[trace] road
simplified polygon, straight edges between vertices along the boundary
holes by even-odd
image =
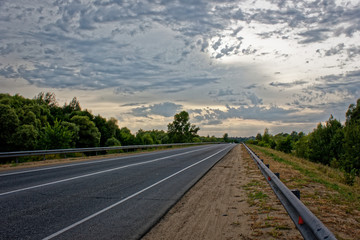
[[[46,167],[13,172],[1,172],[0,177],[0,239],[138,239],[157,222],[160,217],[193,185],[218,161],[235,145],[222,144],[220,145],[210,145],[163,151],[130,156]]]

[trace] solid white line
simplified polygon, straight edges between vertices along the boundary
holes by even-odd
[[[203,147],[202,149],[198,149],[186,152],[160,158],[155,159],[153,160],[142,162],[131,164],[115,168],[113,168],[101,171],[83,175],[78,176],[60,180],[52,182],[42,184],[29,187],[25,188],[18,189],[2,193],[0,193],[0,196],[8,195],[14,193],[20,192],[28,190],[42,187],[56,184],[82,178],[96,175],[109,172],[126,168],[151,163],[173,157],[179,156],[198,151],[203,150],[205,149]]]
[[[93,164],[111,161],[121,160],[130,158],[135,157],[141,157],[145,156],[143,154],[139,154],[139,155],[126,156],[117,158],[113,158],[101,160],[88,161],[86,162],[69,164],[65,165],[51,167],[36,169],[31,170],[27,170],[15,172],[0,174],[0,177],[27,173],[34,172],[57,169],[69,167],[83,165]],[[155,153],[150,153],[146,155],[153,155],[158,153],[159,152]],[[204,149],[210,148],[208,147],[206,148],[201,148]]]
[[[225,148],[199,161],[186,167],[181,170],[145,188],[115,203],[79,221],[49,236],[44,238],[43,240],[48,240],[53,238],[77,226],[113,208],[136,196],[146,191],[163,182],[183,172],[188,169],[205,161],[221,152],[226,150],[228,147]]]

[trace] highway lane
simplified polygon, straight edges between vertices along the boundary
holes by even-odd
[[[52,167],[5,173],[0,174],[0,239],[124,239],[136,239],[142,236],[165,212],[171,206],[207,171],[233,147],[233,145],[207,145],[209,146],[193,147],[132,156]]]

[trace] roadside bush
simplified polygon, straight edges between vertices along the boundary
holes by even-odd
[[[112,137],[108,139],[107,140],[105,144],[106,147],[115,146],[121,146],[121,145],[120,141],[115,138],[116,137]]]
[[[350,186],[353,186],[354,184],[357,173],[358,172],[357,169],[354,168],[349,172],[344,171],[344,183]]]

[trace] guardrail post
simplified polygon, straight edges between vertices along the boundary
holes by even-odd
[[[276,178],[280,179],[280,173],[273,173],[278,177]]]
[[[300,190],[296,189],[295,190],[291,190],[291,191],[300,201]]]
[[[267,168],[270,168],[270,165],[269,164],[265,164]]]

